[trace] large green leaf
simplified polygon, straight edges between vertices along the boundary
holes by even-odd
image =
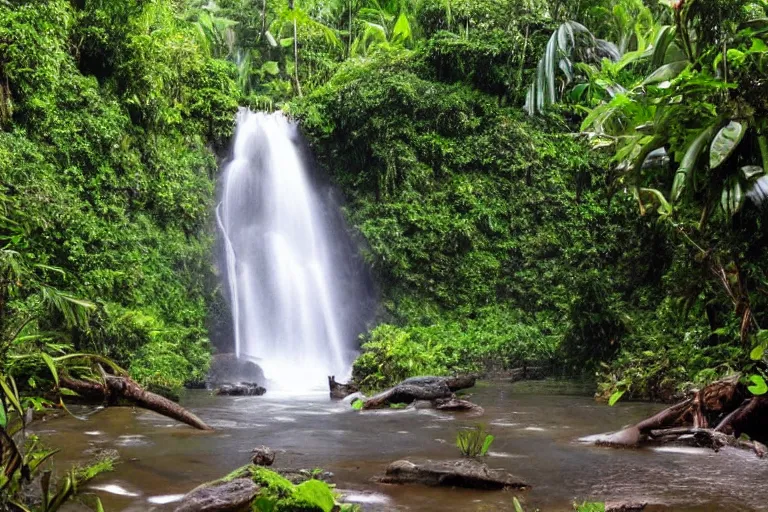
[[[0,428],[6,428],[7,426],[7,415],[4,403],[1,399],[0,402]]]
[[[752,394],[757,395],[765,395],[768,391],[768,386],[765,381],[763,377],[759,375],[753,375],[748,378],[753,384],[748,387],[748,389]]]
[[[401,13],[398,18],[392,32],[392,42],[398,44],[405,44],[408,40],[412,39],[412,30],[408,19],[405,13]]]
[[[675,26],[669,25],[664,25],[659,31],[653,45],[653,52],[651,60],[651,64],[655,70],[664,65],[670,44],[675,40],[677,30]]]
[[[625,394],[626,390],[616,390],[610,397],[608,402],[609,406],[614,406],[621,398],[624,394]]]
[[[701,131],[688,148],[678,169],[673,182],[671,197],[672,201],[677,201],[680,197],[684,189],[690,180],[694,168],[700,156],[704,149],[709,143],[712,137],[719,125],[715,124]]]
[[[714,169],[721,165],[734,151],[738,146],[742,140],[747,130],[747,126],[743,123],[732,120],[724,127],[719,131],[712,141],[710,152],[710,168]]]
[[[688,60],[682,60],[663,65],[657,69],[643,81],[643,85],[649,85],[663,82],[671,80],[678,76],[688,65]]]
[[[48,367],[51,373],[57,388],[59,385],[59,378],[57,369],[55,364],[52,358],[49,354],[45,353],[41,353],[41,357]]]

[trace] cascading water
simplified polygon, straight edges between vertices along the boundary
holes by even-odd
[[[339,226],[337,210],[322,197],[311,181],[301,156],[297,126],[279,113],[267,114],[241,110],[238,117],[232,157],[223,174],[222,197],[216,213],[223,240],[228,288],[233,320],[235,351],[238,357],[253,360],[261,366],[271,387],[291,391],[304,391],[325,386],[329,375],[348,376],[367,296],[365,276],[345,228]]]

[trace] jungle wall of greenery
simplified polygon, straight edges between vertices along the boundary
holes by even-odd
[[[282,110],[298,119],[321,168],[345,198],[344,210],[378,282],[381,306],[354,373],[366,388],[378,388],[413,374],[510,369],[524,364],[553,363],[561,373],[596,376],[602,393],[666,399],[683,389],[734,371],[762,380],[768,293],[767,219],[766,64],[768,57],[768,4],[763,0],[578,0],[70,0],[0,0],[0,331],[5,367],[14,365],[10,353],[92,351],[112,357],[142,383],[173,388],[203,379],[208,364],[211,318],[226,315],[213,264],[216,157],[225,156],[237,106]]]

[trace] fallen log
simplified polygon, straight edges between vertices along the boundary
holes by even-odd
[[[697,446],[706,446],[716,450],[727,445],[752,449],[760,456],[765,454],[764,443],[768,441],[768,397],[763,396],[746,398],[750,396],[745,386],[739,382],[739,376],[734,376],[713,383],[692,393],[689,398],[667,408],[652,416],[616,433],[595,437],[595,443],[610,446],[639,446],[646,442],[659,443],[680,442]],[[750,437],[750,441],[745,442],[738,439],[743,433]]]
[[[86,398],[103,401],[110,405],[117,405],[122,399],[134,405],[176,420],[201,430],[214,430],[195,415],[178,404],[152,392],[147,391],[129,377],[104,374],[103,382],[85,381],[72,378],[67,375],[59,375],[59,382],[62,387],[67,388]]]
[[[409,404],[417,400],[428,400],[430,401],[442,398],[451,398],[452,392],[446,383],[442,381],[436,381],[423,386],[412,384],[401,383],[396,386],[374,396],[365,401],[363,405],[363,409],[375,409],[384,407],[393,404],[405,403]]]
[[[453,392],[473,387],[476,381],[476,377],[472,375],[464,376],[442,377],[429,376],[409,378],[390,388],[364,401],[363,409],[375,409],[398,403],[404,403],[409,404],[413,402],[422,400],[431,401],[439,399],[449,399],[454,397]]]
[[[742,434],[747,434],[751,439],[755,439],[763,443],[768,442],[768,398],[765,396],[758,396],[753,398],[746,400],[736,409],[725,417],[718,425],[715,429],[721,432],[732,435],[737,438]]]

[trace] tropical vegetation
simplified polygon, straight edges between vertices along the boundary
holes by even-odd
[[[4,436],[23,433],[27,409],[42,411],[63,405],[56,375],[75,365],[96,379],[107,360],[141,384],[171,396],[204,380],[211,353],[232,343],[228,311],[215,263],[216,237],[213,218],[219,163],[225,158],[238,107],[283,111],[298,120],[322,171],[344,197],[344,213],[377,282],[380,306],[375,323],[363,334],[354,376],[365,389],[381,388],[417,373],[502,372],[526,364],[545,363],[561,374],[594,378],[600,396],[668,399],[687,388],[739,371],[757,393],[765,393],[768,310],[768,2],[753,0],[0,0],[0,373],[3,390],[0,425]],[[3,490],[16,486],[20,467],[37,468],[49,453],[31,448],[17,470],[5,451]],[[30,436],[2,446],[37,443]],[[71,485],[92,473],[68,475]]]

